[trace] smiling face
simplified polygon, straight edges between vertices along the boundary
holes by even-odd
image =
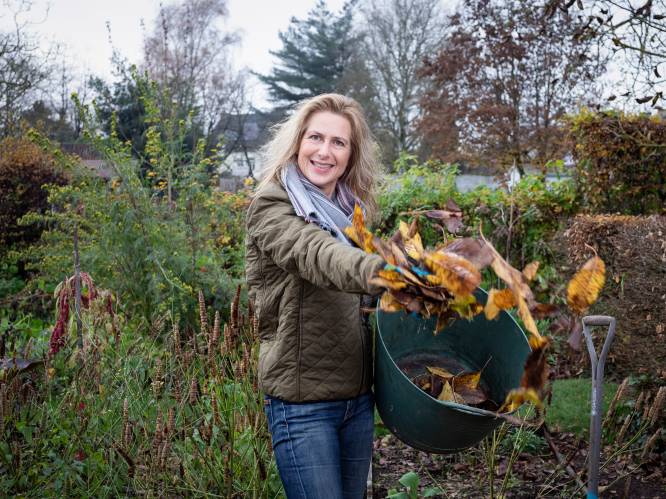
[[[351,125],[348,119],[341,115],[326,111],[320,111],[312,114],[306,126],[306,130],[300,143],[297,162],[300,170],[307,179],[322,190],[329,199],[333,195],[338,179],[345,174],[351,154]]]

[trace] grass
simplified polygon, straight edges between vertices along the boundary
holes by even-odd
[[[580,437],[589,434],[591,401],[591,378],[574,378],[557,380],[552,383],[552,404],[546,408],[546,423],[554,430],[577,433]],[[602,409],[605,411],[616,392],[618,385],[608,381],[604,384]]]

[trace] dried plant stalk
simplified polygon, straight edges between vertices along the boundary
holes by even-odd
[[[625,418],[622,426],[615,439],[616,444],[620,444],[623,440],[626,434],[629,427],[632,415],[633,414],[628,414]]]
[[[181,341],[180,336],[179,327],[177,322],[174,322],[173,327],[173,336],[174,352],[177,358],[180,358],[182,353],[181,346]]]
[[[239,309],[240,301],[241,287],[242,286],[238,285],[234,298],[231,305],[231,312],[230,316],[231,328],[235,334],[239,327]]]
[[[648,416],[649,420],[649,424],[652,426],[657,423],[666,395],[666,387],[662,386],[659,389],[653,403]]]
[[[220,333],[220,313],[216,309],[214,318],[213,335],[213,340],[216,345],[219,341]]]
[[[217,399],[214,393],[211,397],[211,403],[213,414],[214,421],[216,425],[221,426],[221,418],[218,405]]]
[[[610,404],[606,413],[606,419],[610,419],[612,416],[616,408],[618,403],[623,397],[625,393],[628,388],[629,383],[629,379],[627,376],[622,382],[618,388]]]
[[[168,411],[167,424],[167,430],[170,435],[173,435],[175,431],[175,409],[174,407],[170,407]]]
[[[643,403],[643,411],[642,415],[641,420],[643,423],[647,422],[651,407],[650,400],[650,393],[648,392],[645,397]]]
[[[654,434],[649,438],[644,447],[639,460],[644,461],[648,457],[649,453],[654,446],[661,433],[661,428],[656,430]]]
[[[208,333],[208,328],[206,307],[204,299],[204,295],[202,290],[199,290],[198,297],[199,306],[200,322],[200,328],[202,337],[207,337]]]
[[[153,378],[151,385],[154,397],[158,399],[160,394],[162,385],[163,385],[162,378],[162,361],[159,357],[156,362],[155,372]]]
[[[190,385],[190,388],[188,396],[188,401],[190,405],[194,405],[196,403],[198,396],[197,378],[193,378]]]

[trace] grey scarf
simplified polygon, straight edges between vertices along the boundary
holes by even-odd
[[[309,181],[300,171],[296,165],[292,163],[283,170],[281,179],[297,215],[303,218],[310,223],[315,223],[345,244],[352,245],[345,235],[343,229],[351,224],[351,220],[355,203],[362,204],[355,197],[349,188],[342,182],[338,182],[334,196],[337,203],[330,199],[316,186]]]

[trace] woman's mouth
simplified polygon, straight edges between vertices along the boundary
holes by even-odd
[[[335,165],[328,163],[323,163],[317,162],[313,160],[310,160],[311,165],[318,169],[327,170],[331,170],[334,166]]]

